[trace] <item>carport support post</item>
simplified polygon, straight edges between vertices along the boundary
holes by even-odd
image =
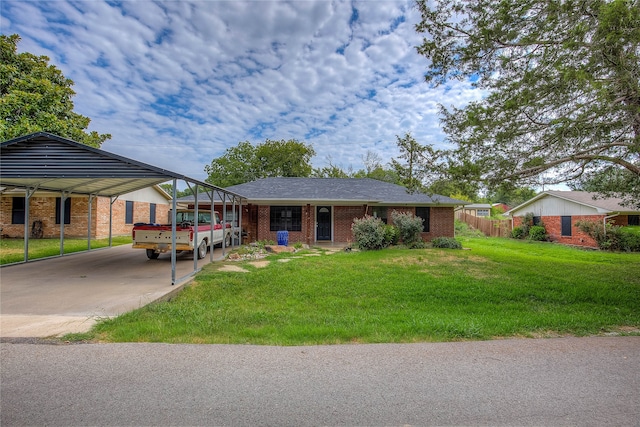
[[[172,198],[172,216],[171,220],[172,226],[172,235],[171,242],[172,240],[171,251],[171,284],[172,286],[176,284],[176,226],[177,212],[176,214],[177,206],[177,179],[175,178],[173,179]]]
[[[36,188],[27,188],[25,194],[25,204],[24,227],[24,262],[28,262],[28,245],[30,236],[29,231],[29,227],[28,227],[30,220],[29,214],[30,208],[30,200],[31,196],[35,193]]]
[[[111,197],[110,201],[109,218],[109,247],[113,246],[112,245],[112,231],[113,211],[113,205],[119,196],[114,196],[116,197]]]
[[[232,248],[235,247],[236,235],[237,230],[236,209],[236,199],[237,198],[233,197],[232,214],[232,240],[231,244]]]
[[[68,197],[69,192],[61,191],[60,206],[59,210],[60,214],[59,222],[60,220],[60,256],[64,255],[64,235],[65,213],[65,208],[66,200]]]
[[[87,225],[88,233],[88,246],[87,250],[91,250],[91,222],[92,204],[94,197],[94,195],[89,195],[88,206],[88,227]]]
[[[209,195],[211,215],[210,224],[210,240],[211,244],[210,255],[210,262],[213,262],[214,248],[215,245],[213,244],[214,240],[214,231],[216,224],[215,220],[214,197],[214,191],[212,190],[208,193]]]
[[[223,228],[223,232],[222,251],[222,255],[223,259],[225,258],[226,240],[226,235],[225,237],[226,231],[226,206],[227,192],[223,193],[223,225],[222,223]]]
[[[194,271],[198,271],[198,265],[199,251],[198,240],[199,218],[199,212],[198,189],[198,184],[195,184],[194,194],[195,194],[194,219]]]

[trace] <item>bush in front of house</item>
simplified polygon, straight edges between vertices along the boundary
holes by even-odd
[[[535,241],[548,241],[548,236],[544,224],[541,222],[535,225],[533,222],[534,214],[530,212],[524,215],[522,220],[521,225],[513,228],[511,233],[511,237],[515,239],[527,239]]]
[[[600,249],[612,251],[640,252],[640,234],[634,232],[633,228],[617,226],[607,223],[603,226],[602,223],[594,221],[579,221],[575,223],[579,229],[589,235],[597,244]]]
[[[388,246],[397,245],[400,237],[400,233],[398,228],[396,226],[392,225],[385,225],[385,246]]]
[[[528,239],[535,241],[547,241],[548,239],[548,235],[547,235],[545,227],[542,225],[537,225],[529,227],[529,232]]]
[[[448,237],[437,237],[431,240],[431,244],[433,248],[457,249],[462,249],[462,245],[459,241],[454,238]]]
[[[353,219],[352,227],[352,231],[356,245],[362,250],[374,250],[381,249],[387,246],[385,242],[385,225],[380,218],[367,215],[365,217]]]
[[[511,233],[511,237],[515,239],[524,239],[527,235],[528,230],[523,227],[519,226],[513,228]]]
[[[399,231],[400,238],[404,245],[410,248],[424,247],[425,246],[420,244],[423,243],[421,233],[423,229],[423,219],[414,215],[413,213],[400,212],[393,210],[391,214],[392,221]]]

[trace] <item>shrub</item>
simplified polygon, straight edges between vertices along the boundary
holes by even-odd
[[[413,213],[408,213],[400,212],[393,210],[391,214],[392,221],[399,231],[400,238],[405,245],[411,248],[416,246],[417,243],[422,241],[421,233],[423,229],[423,219],[414,215]]]
[[[365,217],[358,219],[359,218],[354,219],[352,226],[352,232],[354,236],[355,242],[358,247],[363,250],[373,250],[385,248],[385,224],[378,218],[367,215]]]
[[[626,229],[626,227],[615,226],[610,223],[603,224],[595,221],[579,221],[575,223],[579,229],[587,234],[596,241],[599,248],[604,250],[617,251],[640,252],[640,237],[630,229]]]
[[[397,245],[398,241],[399,241],[400,233],[397,227],[393,225],[385,225],[384,236],[385,246]]]
[[[538,225],[530,227],[529,232],[528,238],[531,240],[538,241],[546,241],[548,238],[545,227],[542,225]]]
[[[454,224],[454,228],[455,236],[460,237],[486,237],[485,234],[478,230],[471,227],[466,223],[462,221],[456,219]]]
[[[462,249],[462,244],[454,238],[448,237],[438,237],[431,240],[431,244],[433,248],[437,248],[458,249]]]
[[[514,227],[511,233],[511,237],[515,239],[524,239],[527,235],[525,228],[520,226],[516,226],[518,227]]]
[[[622,234],[622,250],[632,252],[640,252],[640,233],[632,227],[620,227],[620,231]]]

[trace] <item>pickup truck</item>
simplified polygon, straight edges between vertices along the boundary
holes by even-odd
[[[197,235],[198,241],[194,243],[195,232],[194,210],[178,210],[176,214],[176,251],[194,251],[197,247],[197,256],[199,260],[205,257],[208,249],[214,245],[220,245],[224,242],[226,247],[231,245],[232,233],[231,224],[227,224],[223,234],[223,229],[218,212],[214,212],[213,239],[211,239],[212,213],[208,211],[198,210],[198,216]],[[172,239],[172,224],[151,224],[139,223],[134,225],[132,232],[133,248],[146,249],[146,254],[149,259],[157,259],[160,253],[171,251]]]

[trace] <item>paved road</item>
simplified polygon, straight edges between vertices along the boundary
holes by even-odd
[[[90,344],[74,345],[0,344],[1,366],[1,425],[66,425],[232,425],[236,426],[377,425],[525,425],[640,426],[640,337],[594,337],[529,340],[391,345],[355,345],[296,347],[140,344]]]

